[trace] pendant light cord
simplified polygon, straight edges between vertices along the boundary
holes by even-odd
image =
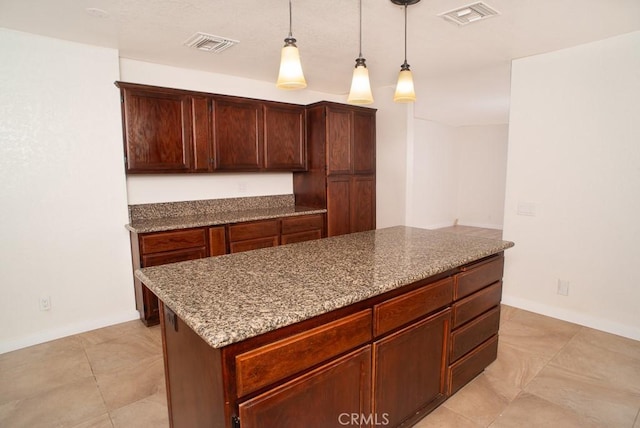
[[[362,42],[362,0],[359,0],[359,58],[362,58],[362,48],[361,50]]]
[[[289,31],[289,38],[292,38],[292,4],[291,0],[289,0],[289,13],[290,17],[289,21],[290,26]]]
[[[404,45],[405,55],[404,62],[406,65],[407,61],[407,4],[405,4],[404,7],[405,28],[405,35],[404,33],[405,39],[405,47]]]

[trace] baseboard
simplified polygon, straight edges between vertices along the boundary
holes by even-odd
[[[14,340],[0,343],[0,354],[20,349],[76,334],[82,333],[96,329],[105,327],[120,323],[139,319],[139,313],[136,311],[129,311],[98,319],[88,320],[36,333]]]
[[[503,304],[558,319],[566,321],[591,328],[635,340],[640,340],[640,328],[628,325],[618,323],[586,314],[551,306],[537,302],[507,295],[503,295],[502,300]]]

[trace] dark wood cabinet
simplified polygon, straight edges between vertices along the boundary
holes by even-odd
[[[256,397],[241,403],[238,408],[242,428],[297,428],[301,427],[316,428],[338,427],[347,422],[350,427],[370,427],[363,418],[358,418],[356,424],[351,423],[352,415],[362,415],[366,417],[370,415],[371,352],[369,345],[360,349]]]
[[[160,232],[139,235],[134,233],[131,234],[133,270],[143,267],[147,267],[202,258],[207,256],[207,241],[205,229],[199,228],[176,231]],[[159,314],[158,298],[134,276],[134,284],[136,303],[136,308],[139,312],[141,320],[148,326],[158,324],[160,319]]]
[[[452,316],[457,304],[491,287],[481,284],[494,280],[502,254],[477,263],[424,279],[378,296],[216,349],[211,348],[170,311],[164,309],[162,324],[170,417],[173,427],[210,426],[225,428],[281,428],[294,427],[387,426],[392,427],[411,426],[443,402],[452,394],[471,380],[496,358],[498,338],[499,309],[494,307],[456,328],[452,327]],[[289,224],[286,231],[296,234],[301,226],[315,222],[310,218]],[[454,302],[455,290],[478,288],[476,292]]]
[[[277,246],[279,245],[280,223],[278,218],[273,220],[267,220],[234,224],[229,226],[229,231],[230,253],[234,253],[252,250]]]
[[[264,168],[268,170],[282,170],[289,171],[307,169],[305,125],[305,109],[301,106],[264,102],[263,106],[264,112]]]
[[[201,173],[221,171],[301,171],[307,169],[305,106],[168,88],[120,82],[115,83],[121,89],[123,129],[127,173]]]
[[[312,207],[327,208],[327,235],[332,236],[375,229],[376,225],[375,144],[375,110],[373,109],[323,102],[307,107],[308,172],[294,173],[294,192],[297,204]]]
[[[327,177],[327,200],[328,236],[335,236],[350,233],[371,230],[375,229],[375,175],[344,175]]]
[[[215,170],[229,170],[238,171],[242,170],[253,171],[261,169],[263,164],[263,125],[262,104],[257,101],[239,98],[221,97],[214,97],[213,104],[213,165]]]
[[[429,410],[435,407],[445,399],[447,391],[446,372],[447,351],[450,317],[450,310],[447,309],[395,333],[373,344],[373,354],[375,371],[374,386],[374,414],[385,415],[389,421],[388,425],[395,427],[409,420],[419,412]]]
[[[192,100],[190,96],[175,90],[145,87],[138,85],[120,84],[122,105],[123,134],[127,172],[133,173],[140,172],[185,172],[190,170],[194,163],[192,107]]]
[[[504,263],[504,257],[500,254],[462,268],[462,272],[454,276],[454,280],[452,312],[452,325],[449,355],[448,393],[453,394],[459,389],[484,370],[484,368],[497,358],[498,333],[500,318],[500,303],[502,291],[502,279]]]

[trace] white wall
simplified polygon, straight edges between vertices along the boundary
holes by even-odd
[[[410,159],[412,172],[406,181],[410,182],[409,203],[410,207],[407,212],[407,225],[416,227],[429,228],[443,227],[452,225],[457,215],[458,167],[455,127],[420,119],[415,119],[412,124],[413,128],[413,140],[410,144]]]
[[[407,143],[408,139],[407,118],[407,105],[394,103],[393,98],[395,88],[391,87],[374,88],[375,103],[371,107],[377,108],[376,121],[377,130],[376,137],[376,227],[381,228],[405,224],[407,192]]]
[[[411,168],[408,179],[409,197],[407,212],[407,224],[418,227],[435,228],[450,226],[457,222],[462,225],[501,229],[503,220],[508,125],[464,126],[455,127],[432,121],[414,119],[411,124],[414,128],[413,139],[410,145],[409,163]]]
[[[508,125],[470,126],[463,126],[456,128],[456,141],[458,164],[457,216],[458,224],[472,226],[499,229],[503,226],[507,157]]]
[[[504,301],[509,304],[640,340],[640,272],[637,267],[640,256],[640,120],[640,31],[628,34],[560,51],[514,61],[512,71],[512,88],[504,236],[517,244],[506,253]],[[534,203],[536,217],[517,215],[518,203]],[[570,281],[569,295],[565,297],[556,294],[558,279]]]
[[[118,94],[113,85],[118,76],[118,55],[117,51],[0,29],[0,133],[2,140],[0,147],[0,298],[0,353],[66,335],[136,318],[127,231],[123,227],[127,220],[127,210]],[[39,296],[51,296],[51,311],[39,311]]]

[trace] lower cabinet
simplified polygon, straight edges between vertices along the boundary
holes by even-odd
[[[504,258],[500,256],[491,258],[464,268],[461,273],[454,277],[454,301],[452,305],[452,328],[449,352],[448,385],[448,394],[453,394],[479,374],[492,362],[497,358],[498,334],[500,319],[500,305],[502,290],[502,281]]]
[[[280,220],[265,220],[252,222],[234,224],[229,226],[229,233],[230,253],[234,253],[252,250],[277,246],[279,245],[280,225]]]
[[[241,403],[238,407],[240,426],[244,428],[296,428],[300,427],[313,428],[323,428],[343,426],[369,427],[371,379],[371,346],[365,346],[256,397]]]
[[[165,231],[139,234],[131,232],[132,263],[134,271],[139,268],[166,264],[257,249],[322,238],[324,234],[324,214],[312,214],[250,222],[245,222],[227,225]],[[148,326],[159,324],[159,310],[157,297],[134,276],[136,307],[144,324]]]
[[[429,410],[444,401],[446,394],[446,369],[447,346],[450,324],[450,308],[373,343],[373,354],[375,370],[374,383],[374,414],[388,421],[387,425],[394,427],[411,420],[418,412]]]
[[[499,309],[494,290],[500,290],[502,256],[468,267],[454,270],[439,278],[422,280],[379,296],[217,349],[211,348],[167,308],[161,311],[169,410],[172,427],[259,428],[325,428],[351,426],[372,428],[376,426],[397,427],[412,426],[476,376],[497,357]],[[487,276],[485,263],[492,263],[493,274]],[[456,313],[465,314],[457,326],[454,321]],[[467,279],[464,292],[460,292],[461,277]],[[492,298],[495,304],[485,308]]]

